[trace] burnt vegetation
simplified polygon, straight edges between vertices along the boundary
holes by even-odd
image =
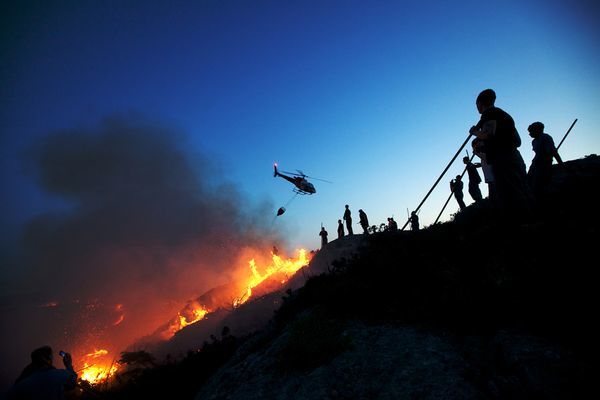
[[[152,397],[191,398],[211,375],[227,362],[242,359],[249,354],[271,346],[285,332],[287,336],[276,352],[275,368],[278,374],[308,373],[354,347],[351,338],[345,335],[344,328],[353,321],[373,326],[387,324],[416,327],[437,334],[450,336],[465,358],[464,377],[481,392],[481,398],[576,398],[582,396],[591,384],[592,353],[598,332],[595,321],[598,298],[596,274],[600,195],[600,165],[598,157],[591,156],[586,159],[567,163],[548,200],[531,220],[511,222],[499,218],[486,203],[469,207],[455,216],[453,221],[432,226],[418,232],[385,232],[369,236],[367,246],[353,259],[337,261],[331,273],[313,277],[302,288],[284,295],[282,305],[265,331],[243,339],[232,338],[228,333],[178,362],[149,368],[126,384],[101,394],[107,398],[129,398]],[[501,331],[522,332],[566,350],[551,367],[547,365],[528,371],[528,377],[493,338]]]

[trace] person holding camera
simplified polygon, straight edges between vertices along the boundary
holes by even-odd
[[[77,381],[77,375],[73,368],[71,355],[62,351],[58,353],[62,358],[65,369],[58,369],[53,366],[53,352],[51,346],[44,346],[34,350],[31,354],[31,363],[27,365],[15,382],[8,394],[8,399],[42,399],[54,400],[65,399],[64,394],[65,390],[71,390],[75,388]]]

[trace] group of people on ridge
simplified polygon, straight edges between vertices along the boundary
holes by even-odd
[[[504,212],[515,212],[519,215],[527,214],[534,202],[543,203],[552,177],[552,163],[555,158],[559,164],[563,163],[551,136],[544,132],[544,123],[535,122],[528,126],[528,131],[533,140],[532,147],[535,154],[528,172],[526,172],[525,164],[518,149],[522,143],[512,117],[503,110],[495,106],[496,94],[492,89],[486,89],[480,93],[476,100],[476,106],[481,116],[480,121],[468,131],[476,138],[472,141],[473,153],[480,158],[481,163],[474,163],[467,157],[462,158],[469,178],[469,194],[476,203],[483,199],[479,186],[482,180],[476,168],[481,168],[489,190],[489,197],[497,208]],[[462,176],[458,175],[450,183],[450,188],[461,210],[466,207],[464,202]]]
[[[345,210],[342,219],[338,219],[338,225],[337,229],[338,239],[342,238],[346,235],[345,233],[343,221],[345,221],[347,233],[347,235],[353,235],[352,218],[352,214],[349,205],[345,205]],[[369,222],[367,214],[361,209],[359,209],[359,223],[363,229],[363,234],[368,235],[369,233]],[[398,227],[397,223],[392,216],[387,218],[388,223],[385,230],[392,231],[397,231]],[[319,235],[321,238],[321,247],[325,246],[328,242],[328,233],[322,225]],[[410,220],[413,230],[419,230],[419,224],[417,215],[413,210]]]
[[[520,217],[529,214],[534,202],[543,203],[552,177],[552,163],[554,158],[561,166],[563,162],[551,136],[544,132],[544,123],[536,122],[529,125],[528,131],[532,139],[532,147],[535,154],[528,172],[522,157],[518,149],[521,145],[521,140],[513,119],[507,112],[495,106],[496,94],[493,89],[485,89],[477,96],[476,107],[481,116],[479,122],[470,128],[469,133],[475,137],[471,143],[474,155],[481,160],[477,163],[472,162],[473,157],[464,157],[463,162],[469,179],[468,191],[475,203],[480,202],[483,198],[479,185],[482,181],[477,169],[481,167],[488,189],[489,197],[495,207],[504,215]],[[462,175],[457,175],[450,183],[450,188],[461,210],[467,207],[464,201]],[[347,204],[343,217],[349,235],[353,235],[351,213]],[[363,228],[365,234],[368,234],[369,221],[363,210],[359,210],[360,224]],[[413,211],[409,218],[412,230],[419,230],[418,214]],[[338,220],[338,238],[344,237],[344,228],[342,220]],[[320,233],[323,247],[327,242],[327,232],[323,226]],[[388,217],[388,230],[397,230],[397,223]]]

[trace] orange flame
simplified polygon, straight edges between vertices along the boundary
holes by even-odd
[[[251,297],[254,289],[266,280],[272,277],[282,284],[288,281],[290,277],[309,263],[310,259],[305,249],[299,249],[297,258],[282,259],[279,255],[271,253],[271,262],[266,267],[258,266],[254,258],[248,262],[251,274],[240,287],[245,287],[244,293],[237,298],[233,299],[233,306],[237,307],[247,302]],[[119,364],[109,356],[109,351],[104,349],[94,349],[94,351],[85,355],[82,360],[83,366],[80,370],[80,379],[96,385],[105,382],[113,376],[119,370]],[[169,339],[178,331],[205,318],[212,310],[196,301],[192,301],[172,319],[168,327],[161,334],[164,339]],[[125,315],[123,304],[116,304],[115,311],[122,313],[113,325],[119,325],[124,319]]]
[[[259,285],[267,279],[276,274],[281,274],[286,277],[280,280],[283,285],[291,275],[292,276],[300,269],[308,264],[309,260],[305,249],[299,249],[297,258],[283,259],[277,255],[272,253],[272,261],[271,265],[267,266],[263,275],[259,272],[254,259],[249,260],[249,264],[252,274],[247,283],[245,292],[241,296],[234,300],[233,307],[237,307],[248,301],[252,294],[252,289]]]
[[[118,365],[114,364],[107,367],[94,364],[88,366],[85,362],[80,378],[82,380],[84,380],[92,384],[96,384],[105,381],[116,373],[118,369]]]
[[[177,317],[172,320],[169,326],[162,334],[165,339],[169,339],[177,332],[187,326],[197,322],[205,318],[206,314],[212,311],[204,306],[195,302],[192,303],[188,304],[187,308],[191,308],[190,312],[185,312],[186,315],[182,315],[182,313],[178,311]]]
[[[80,379],[88,382],[91,384],[96,384],[107,380],[117,372],[118,368],[118,365],[113,359],[111,363],[109,357],[107,357],[110,351],[103,349],[95,349],[93,352],[86,354],[81,370]]]

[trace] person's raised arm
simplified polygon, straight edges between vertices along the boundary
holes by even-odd
[[[481,126],[477,125],[470,128],[469,133],[474,136],[480,139],[485,140],[489,138],[495,134],[496,126],[497,124],[495,120],[491,120],[489,121],[485,121]]]
[[[63,358],[63,363],[67,372],[69,373],[69,377],[68,378],[66,383],[65,381],[65,388],[68,390],[75,388],[77,381],[77,375],[73,368],[72,359],[70,353],[65,353],[64,357]]]

